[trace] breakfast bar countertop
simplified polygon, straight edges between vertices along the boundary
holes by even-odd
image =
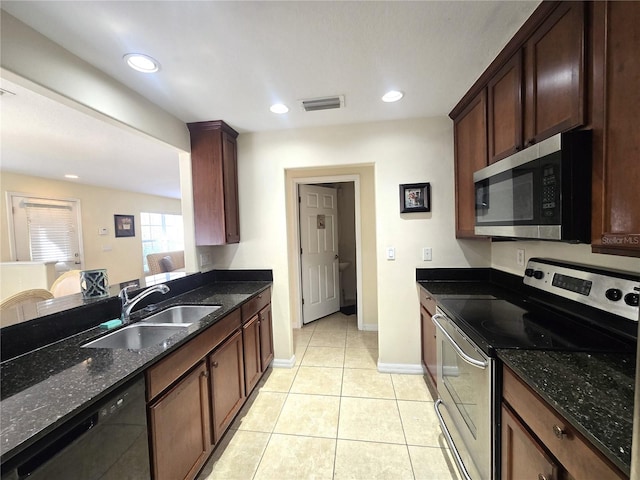
[[[271,285],[271,281],[240,281],[236,282],[215,282],[169,299],[158,305],[163,307],[184,304],[221,305],[220,309],[196,322],[187,330],[175,334],[166,343],[140,350],[93,348],[81,348],[84,344],[106,333],[98,327],[90,329],[4,362],[0,364],[2,399],[0,403],[0,446],[4,462],[52,431],[60,425],[92,405],[162,358],[211,325]]]

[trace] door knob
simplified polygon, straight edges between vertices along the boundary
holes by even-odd
[[[338,259],[339,257],[340,256],[336,254],[334,257],[334,259]]]

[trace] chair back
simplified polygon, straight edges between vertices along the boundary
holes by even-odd
[[[0,325],[4,327],[10,325],[34,318],[39,315],[38,308],[38,303],[44,300],[54,299],[54,297],[50,291],[43,289],[32,289],[20,292],[3,300],[0,304]]]
[[[50,290],[54,297],[56,298],[81,292],[80,277],[80,270],[69,270],[58,277],[53,283]]]

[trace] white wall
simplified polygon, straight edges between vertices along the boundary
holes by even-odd
[[[289,269],[285,191],[285,169],[365,164],[373,164],[375,171],[375,212],[377,256],[377,295],[380,363],[383,368],[397,364],[419,368],[420,348],[418,296],[415,284],[415,268],[420,267],[490,266],[490,244],[485,241],[456,241],[454,235],[453,137],[451,121],[445,117],[308,129],[280,131],[241,135],[238,140],[238,157],[241,234],[241,244],[207,249],[214,257],[214,266],[220,268],[271,268],[274,275],[273,306],[276,358],[289,359],[293,354],[290,338],[291,313],[289,294]],[[399,183],[431,182],[433,207],[431,213],[399,214]],[[433,247],[433,261],[428,263],[421,260],[421,248],[425,246]],[[396,261],[385,261],[385,249],[388,245],[396,248]],[[371,206],[361,205],[363,211]]]
[[[543,257],[556,259],[635,272],[640,272],[640,258],[626,257],[611,255],[595,254],[591,253],[591,246],[583,244],[569,244],[557,242],[541,241],[515,241],[511,242],[493,242],[491,250],[492,267],[507,272],[522,276],[524,272],[524,267],[518,266],[516,260],[517,249],[524,249],[526,261],[532,257]]]

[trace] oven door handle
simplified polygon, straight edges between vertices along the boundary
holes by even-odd
[[[456,462],[459,471],[464,478],[464,480],[472,480],[468,473],[464,464],[456,448],[452,437],[445,423],[442,415],[439,410],[440,405],[446,406],[442,400],[443,399],[438,399],[434,405],[435,412],[442,430],[443,434]]]
[[[450,343],[453,348],[463,361],[477,368],[484,369],[488,366],[488,362],[475,359],[466,354],[455,341],[439,322],[437,319],[440,318],[447,318],[443,315],[438,313],[432,316],[432,321]]]

